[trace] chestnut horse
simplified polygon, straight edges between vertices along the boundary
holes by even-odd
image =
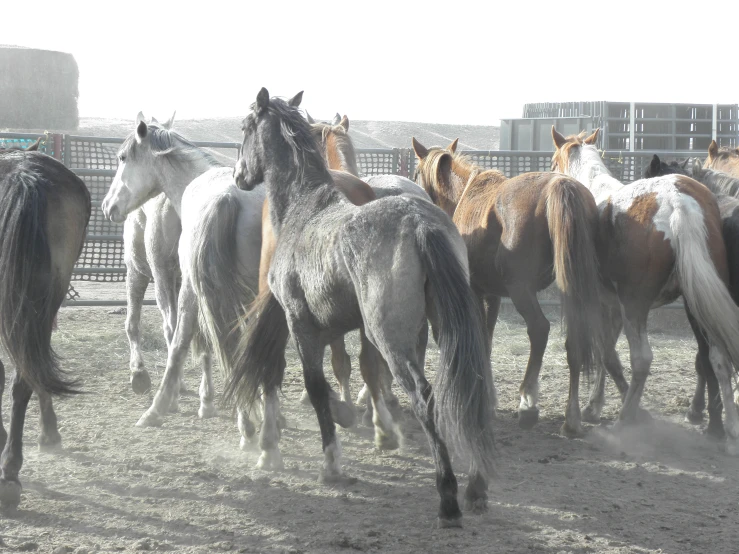
[[[719,147],[714,139],[709,146],[708,155],[704,163],[704,168],[721,171],[735,177],[739,177],[739,148],[735,148]]]
[[[0,338],[16,369],[12,387],[9,433],[4,430],[0,409],[0,445],[3,449],[0,458],[0,508],[14,508],[19,504],[21,492],[19,473],[23,462],[22,449],[23,429],[27,407],[33,392],[38,394],[40,407],[40,448],[58,447],[61,441],[50,395],[77,393],[75,384],[67,378],[51,345],[51,336],[57,313],[68,289],[73,268],[81,252],[91,212],[90,194],[84,182],[60,162],[53,158],[35,151],[37,144],[24,151],[0,150]],[[5,368],[0,361],[0,405],[5,385]]]
[[[509,179],[497,170],[482,170],[456,151],[457,139],[446,149],[425,147],[413,138],[412,145],[418,159],[415,179],[451,218],[458,227],[467,247],[472,287],[485,314],[488,331],[488,355],[491,350],[493,333],[502,297],[510,297],[526,323],[531,349],[525,376],[520,388],[519,425],[526,428],[533,426],[538,419],[538,381],[550,326],[535,294],[555,281],[563,294],[564,321],[567,327],[566,351],[570,374],[569,398],[561,433],[569,437],[582,435],[581,416],[578,398],[580,371],[591,369],[600,335],[600,285],[595,240],[597,229],[597,210],[592,196],[585,187],[573,179],[551,173],[528,173]]]
[[[552,160],[552,167],[579,180],[593,193],[600,212],[599,252],[603,276],[613,293],[609,301],[612,333],[606,345],[611,347],[604,354],[607,369],[625,397],[619,417],[620,422],[632,422],[641,414],[639,404],[652,361],[652,353],[647,334],[647,320],[650,309],[673,301],[682,293],[688,315],[705,334],[709,345],[709,357],[717,377],[726,412],[727,451],[739,455],[739,420],[732,396],[731,363],[739,364],[739,312],[727,288],[729,276],[725,247],[721,232],[721,218],[716,200],[707,188],[687,176],[673,175],[641,180],[625,186],[611,176],[596,147],[598,130],[586,137],[584,133],[566,138],[551,127],[555,150]],[[622,369],[614,346],[621,331],[621,314],[629,346],[633,380],[625,390]]]

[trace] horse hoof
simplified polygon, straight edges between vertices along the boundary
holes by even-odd
[[[536,408],[524,409],[519,409],[519,416],[518,421],[519,427],[525,430],[529,430],[533,428],[538,422],[539,416],[539,409],[535,407]]]
[[[385,451],[390,451],[399,449],[400,445],[396,434],[387,434],[376,431],[375,440],[375,444],[378,450]]]
[[[731,456],[739,456],[739,439],[735,438],[727,438],[726,445],[726,453]]]
[[[464,507],[465,511],[470,512],[474,514],[482,514],[487,512],[489,508],[487,498],[475,498],[473,499],[465,498],[464,503]]]
[[[584,431],[581,426],[573,427],[565,422],[560,429],[560,435],[571,439],[578,438],[584,436]]]
[[[342,473],[338,473],[334,471],[330,471],[322,470],[319,475],[318,482],[322,484],[331,485],[343,485],[348,486],[356,484],[358,482],[358,478],[352,477],[348,477]]]
[[[268,471],[279,471],[284,469],[284,465],[281,454],[277,448],[273,450],[264,450],[260,456],[255,468],[258,469]]]
[[[686,414],[685,421],[689,423],[694,425],[698,425],[702,423],[704,419],[704,415],[702,411],[697,411],[690,409]]]
[[[141,395],[146,393],[150,390],[151,386],[151,380],[148,371],[144,369],[140,369],[142,370],[132,371],[130,378],[130,382],[133,390],[135,394]]]
[[[373,422],[373,411],[369,410],[365,410],[362,417],[362,424],[367,427],[373,427],[374,423]]]
[[[726,434],[722,423],[719,419],[719,423],[712,425],[709,421],[709,424],[705,430],[705,435],[711,439],[719,441],[724,441],[726,438]]]
[[[53,452],[61,450],[62,439],[60,434],[58,432],[46,434],[46,433],[40,435],[38,441],[39,450],[43,452]]]
[[[248,438],[243,436],[240,439],[239,447],[241,451],[248,452],[253,451],[257,443],[256,436],[255,434]]]
[[[10,481],[0,478],[0,507],[7,509],[14,509],[18,507],[20,503],[22,486],[16,481]]]
[[[447,518],[439,517],[437,521],[437,526],[439,529],[448,528],[463,528],[462,519],[462,515],[452,518]]]
[[[301,395],[300,399],[300,403],[304,405],[310,406],[312,404],[307,390],[304,389]]]
[[[353,405],[341,401],[331,402],[330,409],[331,407],[331,413],[335,423],[344,428],[350,428],[354,426],[356,422],[356,411]]]
[[[582,420],[588,423],[593,424],[599,424],[601,420],[600,414],[600,410],[596,410],[596,409],[589,405],[583,410],[582,415]]]
[[[164,422],[164,418],[151,408],[141,416],[141,417],[136,424],[137,427],[161,427]]]
[[[216,406],[211,402],[209,403],[202,403],[198,411],[198,415],[200,419],[207,419],[212,418],[217,416],[218,412]]]

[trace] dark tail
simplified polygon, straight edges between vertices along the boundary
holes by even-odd
[[[239,200],[230,194],[223,194],[212,201],[205,209],[195,233],[190,271],[192,284],[198,298],[199,310],[199,339],[194,342],[194,351],[204,347],[202,339],[215,353],[224,372],[230,375],[240,334],[239,323],[254,296],[254,291],[243,281],[238,263],[237,248],[235,231],[240,211]]]
[[[267,390],[281,387],[285,368],[285,350],[289,336],[289,332],[285,312],[270,290],[266,288],[255,299],[245,319],[244,330],[226,384],[224,394],[226,402],[242,406],[250,406],[258,399],[260,386]]]
[[[604,337],[601,310],[601,280],[596,245],[598,226],[598,212],[592,195],[586,191],[582,191],[569,179],[561,177],[551,183],[547,199],[547,216],[554,257],[554,269],[556,284],[563,294],[562,311],[564,324],[567,330],[567,341],[568,355],[574,356],[587,375],[594,366],[600,343]]]
[[[438,342],[440,350],[440,362],[434,389],[434,415],[438,427],[444,431],[447,439],[455,440],[463,451],[470,453],[477,468],[484,473],[493,474],[495,447],[492,425],[494,397],[494,388],[490,362],[486,349],[485,331],[480,309],[470,287],[467,273],[447,234],[442,229],[430,228],[422,223],[417,229],[417,242],[430,287],[430,299],[434,302],[438,328]]]
[[[64,298],[68,284],[59,282],[53,271],[49,241],[46,230],[47,214],[47,200],[45,187],[33,176],[20,174],[0,189],[0,337],[22,378],[35,390],[57,395],[78,393],[75,382],[67,380],[64,371],[60,368],[58,358],[51,346],[51,336],[54,317]]]

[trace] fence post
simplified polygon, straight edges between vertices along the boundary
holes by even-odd
[[[404,177],[409,177],[408,166],[408,161],[407,154],[404,148],[399,151],[400,159],[400,165],[399,174]]]
[[[63,163],[62,142],[62,135],[56,133],[51,135],[53,143],[53,157]]]

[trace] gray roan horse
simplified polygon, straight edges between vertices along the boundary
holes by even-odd
[[[135,393],[142,394],[149,390],[151,383],[149,373],[145,368],[139,344],[141,311],[145,293],[151,280],[154,284],[156,302],[162,316],[164,337],[168,348],[171,342],[176,324],[179,269],[177,250],[182,225],[174,207],[164,194],[160,194],[129,214],[124,222],[124,259],[126,266],[127,307],[126,328],[130,349],[130,382]],[[160,127],[167,130],[171,129],[174,119],[174,115]],[[143,114],[139,114],[137,120],[143,120]],[[155,118],[152,123],[159,125]]]
[[[301,113],[289,103],[273,97],[263,88],[259,93],[253,111],[244,119],[241,155],[234,174],[238,186],[249,191],[264,181],[270,202],[270,218],[278,240],[269,275],[269,292],[261,293],[247,317],[242,360],[226,386],[227,397],[242,405],[255,401],[262,387],[266,394],[280,386],[283,375],[276,368],[288,337],[286,332],[276,336],[271,330],[280,329],[286,320],[301,359],[306,387],[318,417],[325,459],[322,475],[323,480],[342,480],[341,449],[329,408],[329,389],[323,373],[323,349],[330,340],[363,326],[367,337],[386,360],[396,380],[408,392],[414,412],[427,433],[437,470],[437,488],[441,498],[439,522],[442,527],[461,523],[456,480],[441,432],[453,437],[471,457],[470,483],[464,496],[470,508],[487,506],[486,476],[492,468],[494,452],[492,413],[493,384],[481,317],[469,284],[464,243],[449,217],[428,202],[403,196],[385,197],[358,207],[346,201],[334,186],[319,147]],[[418,364],[417,340],[428,315],[440,345],[440,363],[434,392]]]
[[[174,132],[154,124],[149,125],[139,116],[134,132],[129,135],[120,148],[118,170],[103,204],[103,211],[109,219],[119,222],[150,199],[162,193],[168,198],[181,221],[182,231],[178,249],[182,282],[178,297],[177,320],[169,348],[165,373],[151,406],[138,421],[137,426],[162,425],[165,413],[177,410],[180,381],[183,364],[190,344],[195,338],[193,351],[200,354],[203,372],[200,390],[199,417],[210,417],[216,414],[211,368],[211,355],[198,332],[198,302],[189,273],[192,257],[203,228],[209,225],[208,218],[218,215],[212,209],[225,199],[234,199],[241,211],[229,230],[231,239],[237,241],[239,254],[236,262],[242,270],[240,276],[256,290],[258,275],[258,263],[261,244],[260,217],[264,194],[263,188],[247,193],[239,190],[234,186],[230,168],[223,167],[206,151],[197,147]],[[250,299],[244,297],[241,310],[245,311]]]
[[[40,152],[0,150],[0,337],[6,350],[16,367],[13,383],[9,434],[4,430],[0,411],[0,445],[3,449],[0,459],[0,507],[13,508],[19,504],[21,491],[19,475],[22,464],[22,435],[27,407],[33,392],[38,394],[40,405],[40,448],[57,447],[61,441],[51,399],[52,394],[70,394],[76,392],[75,384],[67,379],[51,346],[51,336],[57,312],[67,292],[74,265],[80,254],[91,212],[90,194],[83,181],[58,161]],[[0,404],[5,386],[5,369],[0,361]]]

